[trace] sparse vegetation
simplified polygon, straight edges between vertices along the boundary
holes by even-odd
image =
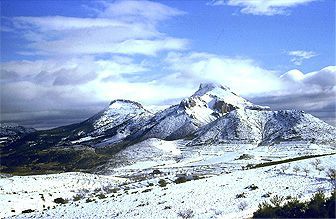
[[[336,189],[336,169],[330,168],[326,173],[327,177],[329,178],[329,182],[330,182],[334,189]]]
[[[306,177],[310,171],[309,169],[305,167],[304,169],[303,167],[303,171],[305,174]]]
[[[300,167],[296,166],[294,167],[293,168],[293,172],[295,172],[296,176],[299,171],[300,171]]]
[[[184,210],[177,213],[178,216],[184,219],[188,219],[193,217],[194,215],[194,214],[193,210],[189,209],[185,210]]]
[[[240,202],[238,205],[238,209],[242,211],[245,210],[248,205],[247,202],[243,201],[244,202]]]
[[[321,160],[319,159],[315,159],[315,160],[311,162],[311,166],[312,165],[315,167],[316,171],[321,164]]]
[[[286,173],[284,172],[290,168],[290,167],[289,163],[288,165],[282,165],[280,168],[282,172],[282,173]]]
[[[319,176],[320,174],[324,169],[325,171],[325,169],[323,166],[319,166],[316,168],[319,172]]]

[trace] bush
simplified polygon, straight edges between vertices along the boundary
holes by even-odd
[[[160,170],[156,169],[154,170],[153,170],[152,174],[161,174],[162,172]]]
[[[188,180],[186,177],[182,176],[183,177],[179,177],[174,181],[176,184],[183,183],[187,182]]]
[[[96,200],[94,199],[87,198],[86,201],[86,203],[92,202]]]
[[[259,189],[257,188],[259,187],[253,184],[247,187],[244,188],[247,189],[248,189],[252,191],[253,190]]]
[[[146,189],[141,192],[143,193],[150,192],[152,189]]]
[[[64,199],[60,197],[61,198],[58,198],[54,199],[54,202],[58,204],[64,204],[68,203],[68,200]]]
[[[162,179],[160,179],[159,182],[158,182],[161,187],[165,187],[167,184],[166,180]]]
[[[82,195],[76,194],[77,195],[73,196],[73,201],[78,201],[82,199],[84,197]]]
[[[246,198],[246,194],[244,192],[240,194],[238,194],[237,193],[236,198]]]
[[[294,169],[293,170],[297,176],[297,174],[300,170],[300,167],[296,166],[292,168]]]
[[[23,210],[22,213],[31,213],[35,211],[31,209],[26,209],[28,210]]]
[[[100,199],[105,199],[106,197],[106,195],[102,193],[101,193],[97,195],[96,196]]]
[[[272,193],[270,192],[267,193],[262,195],[261,197],[266,198],[270,197]]]
[[[270,199],[270,201],[275,207],[279,207],[283,202],[285,199],[285,198],[281,196],[275,195],[274,197]]]
[[[259,204],[258,209],[253,215],[254,218],[335,218],[335,205],[336,195],[335,190],[332,193],[330,198],[325,198],[325,195],[320,191],[313,195],[313,196],[310,200],[305,202],[301,202],[295,198],[290,200],[282,206],[283,198],[276,196],[274,196],[278,198],[273,198],[270,203],[263,202],[262,204]]]
[[[332,185],[334,188],[335,190],[336,188],[336,169],[334,169],[330,168],[326,173],[329,179],[329,181]]]
[[[117,188],[111,188],[113,189],[109,188],[106,188],[105,190],[108,194],[112,193],[116,193],[121,189]]]
[[[237,160],[245,160],[252,159],[255,157],[252,155],[247,154],[243,154],[236,159]]]

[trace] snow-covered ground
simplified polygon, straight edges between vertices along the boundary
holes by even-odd
[[[117,168],[104,170],[110,175],[102,175],[79,173],[68,173],[34,176],[16,176],[12,177],[4,176],[0,177],[0,202],[1,210],[0,217],[37,218],[162,218],[179,218],[180,214],[187,211],[192,212],[194,218],[246,218],[251,216],[261,202],[266,201],[276,195],[296,197],[304,200],[320,189],[330,193],[332,187],[324,171],[318,171],[311,163],[319,159],[324,169],[335,168],[336,155],[327,155],[336,152],[335,147],[311,144],[303,144],[299,142],[270,146],[241,145],[237,144],[225,145],[187,146],[185,141],[174,141],[168,142],[157,139],[150,139],[130,147],[115,157],[119,159],[128,158],[125,165],[119,163]],[[326,155],[253,169],[243,168],[250,164],[255,164],[301,157],[309,155]],[[53,200],[57,198],[62,198],[68,200],[68,204],[56,204]],[[175,183],[176,178],[183,176],[190,181],[182,183]],[[33,210],[32,214],[21,212],[29,209]],[[245,209],[239,209],[240,205],[246,205]]]

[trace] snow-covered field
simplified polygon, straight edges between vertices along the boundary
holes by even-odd
[[[0,181],[0,202],[1,210],[0,217],[10,217],[27,218],[32,217],[45,218],[179,218],[183,213],[192,214],[194,218],[246,218],[251,216],[261,202],[266,201],[276,195],[304,199],[308,198],[319,189],[330,192],[332,187],[324,171],[318,171],[311,163],[317,159],[321,161],[320,166],[327,170],[335,167],[336,155],[327,155],[336,152],[335,147],[311,144],[304,144],[299,142],[270,146],[241,145],[237,144],[227,145],[186,146],[186,141],[176,141],[168,142],[156,139],[150,139],[130,147],[115,157],[119,159],[127,158],[125,166],[119,163],[117,168],[108,168],[104,170],[105,175],[78,173],[68,173],[34,176],[1,176]],[[289,159],[299,157],[307,159],[286,162],[286,163],[251,169],[244,168],[249,164],[256,164]],[[57,204],[53,201],[58,197],[69,201],[65,204]],[[182,183],[174,182],[179,176],[188,180]],[[326,155],[314,158],[307,158],[306,155]],[[28,213],[21,213],[29,208],[34,212]]]

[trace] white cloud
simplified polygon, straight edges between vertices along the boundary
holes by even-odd
[[[291,60],[295,65],[301,65],[304,60],[309,59],[318,55],[315,52],[311,51],[296,50],[294,51],[290,51],[289,50],[288,55],[292,57]]]
[[[113,3],[105,3],[105,10],[100,12],[99,16],[103,17],[107,17],[116,18],[127,21],[133,21],[144,20],[150,22],[156,22],[160,21],[165,20],[171,17],[186,14],[183,11],[173,8],[167,6],[156,2],[148,1],[129,0],[123,1],[117,1]]]
[[[176,83],[184,84],[189,83],[194,85],[205,81],[214,81],[228,86],[235,91],[245,95],[269,91],[279,89],[278,77],[276,75],[274,71],[267,70],[261,67],[251,59],[223,57],[207,53],[191,53],[187,54],[175,53],[170,53],[166,59],[169,69],[175,73],[167,76],[164,80],[173,81]]]
[[[269,16],[276,15],[285,15],[289,14],[288,8],[290,8],[295,7],[299,5],[303,5],[317,0],[226,0],[228,1],[222,0],[214,0],[207,3],[214,6],[221,5],[225,5],[241,7],[243,8],[240,11],[241,13],[257,15],[265,15]]]
[[[161,51],[178,50],[182,50],[186,48],[188,44],[188,40],[179,38],[175,38],[159,31],[158,26],[161,22],[172,17],[185,14],[181,11],[162,4],[148,1],[116,1],[118,2],[104,4],[104,9],[98,12],[94,18],[56,16],[40,17],[15,17],[10,19],[12,25],[6,29],[14,29],[16,34],[28,41],[25,49],[19,53],[29,55],[72,55],[95,54],[125,54],[130,55],[139,54],[152,56]]]
[[[328,92],[336,92],[336,66],[329,66],[320,70],[308,73],[305,74],[298,70],[297,69],[289,71],[280,76],[280,80],[282,85],[282,89],[273,94],[278,96],[291,94],[295,93],[296,94],[320,94]]]
[[[315,72],[305,74],[297,70],[292,70],[279,77],[277,72],[265,69],[260,66],[253,60],[245,58],[230,58],[208,53],[180,53],[172,52],[159,64],[162,68],[162,74],[154,74],[156,70],[153,64],[146,59],[138,60],[123,56],[114,56],[109,59],[96,59],[91,56],[85,56],[69,59],[54,59],[30,61],[15,61],[3,63],[1,75],[1,99],[5,104],[1,105],[2,114],[14,118],[16,111],[18,116],[28,118],[38,111],[47,111],[51,113],[61,110],[67,110],[66,113],[77,111],[81,108],[88,109],[93,107],[97,109],[96,104],[104,102],[106,104],[111,100],[120,98],[138,101],[144,104],[159,104],[166,100],[178,100],[192,94],[198,87],[200,82],[213,81],[229,86],[234,92],[239,93],[247,98],[268,96],[273,95],[269,98],[263,98],[264,103],[270,100],[285,102],[286,106],[317,110],[330,107],[333,103],[332,93],[335,94],[336,66],[330,66]],[[133,80],[133,77],[140,77],[142,80]],[[90,115],[86,110],[82,116]],[[99,107],[104,108],[104,104]]]
[[[281,89],[277,91],[269,93],[260,94],[253,99],[255,101],[259,104],[264,104],[269,105],[274,109],[294,109],[303,110],[327,121],[329,124],[336,125],[335,113],[336,79],[336,66],[329,66],[320,70],[308,73],[305,74],[298,70],[291,70],[280,76]]]

